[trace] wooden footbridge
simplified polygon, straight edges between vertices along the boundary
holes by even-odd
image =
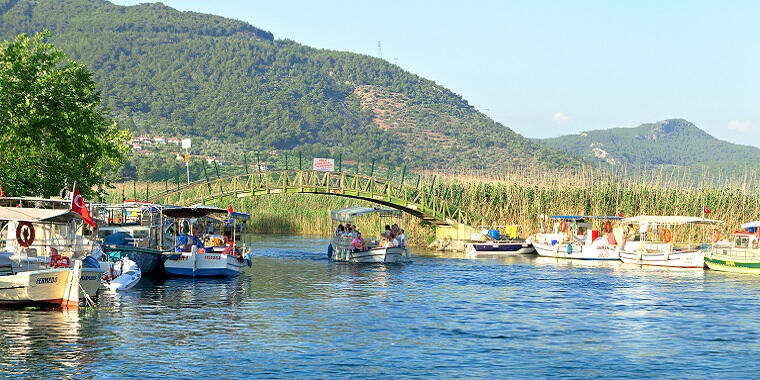
[[[150,195],[150,201],[157,203],[179,205],[207,204],[212,203],[223,204],[231,198],[240,198],[278,194],[296,193],[307,194],[320,194],[358,199],[401,210],[438,226],[436,234],[439,239],[466,240],[475,229],[469,226],[476,220],[473,216],[467,214],[457,207],[455,199],[448,199],[435,194],[432,187],[428,188],[420,187],[419,178],[415,186],[408,185],[387,179],[347,172],[328,172],[309,170],[275,170],[247,174],[219,177],[215,179],[200,180]]]

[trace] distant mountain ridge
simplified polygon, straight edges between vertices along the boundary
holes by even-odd
[[[419,77],[383,60],[364,55],[310,48],[288,40],[277,40],[271,33],[242,22],[212,15],[178,11],[158,3],[123,7],[101,0],[0,0],[0,39],[12,39],[19,33],[33,33],[48,27],[52,34],[50,41],[71,58],[87,65],[102,92],[105,105],[112,110],[120,124],[138,134],[151,133],[167,136],[190,136],[208,142],[204,147],[230,157],[240,151],[296,150],[315,155],[337,154],[394,165],[409,164],[410,168],[433,169],[475,168],[501,170],[505,165],[556,168],[580,164],[577,157],[549,148],[521,136],[477,111],[458,95],[432,81]],[[159,165],[161,160],[151,160],[150,165]]]
[[[591,161],[607,165],[667,165],[693,167],[702,166],[720,168],[744,167],[745,163],[760,159],[760,148],[736,144],[717,139],[687,120],[681,119],[669,119],[654,123],[643,124],[637,127],[586,131],[581,133],[539,140],[544,145],[570,153],[579,155]]]

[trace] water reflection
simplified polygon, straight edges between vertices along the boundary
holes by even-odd
[[[325,258],[326,240],[294,237],[257,237],[254,241],[254,265],[237,278],[224,280],[145,279],[129,292],[101,295],[97,309],[70,313],[0,309],[0,373],[28,377],[236,377],[445,377],[689,377],[754,375],[760,366],[754,359],[760,350],[755,332],[760,326],[760,277],[723,275],[707,271],[649,267],[599,261],[575,261],[533,257],[478,258],[414,251],[413,264],[394,266],[363,266],[333,263]]]

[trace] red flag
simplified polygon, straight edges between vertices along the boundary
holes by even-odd
[[[74,186],[71,206],[71,210],[80,214],[85,222],[93,228],[97,227],[89,212],[83,198],[77,189],[75,184]]]
[[[1,186],[0,187],[0,198],[5,198],[6,196]]]
[[[231,215],[232,214],[234,210],[233,211],[233,207],[231,203],[229,203],[228,212]]]
[[[704,206],[703,207],[703,213],[706,214],[710,214],[711,212],[712,211]]]
[[[623,214],[619,211],[618,210],[616,215],[621,218],[623,217]]]

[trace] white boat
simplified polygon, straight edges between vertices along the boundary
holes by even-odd
[[[733,241],[721,241],[714,244],[705,254],[704,260],[707,267],[712,270],[727,272],[755,274],[760,274],[760,231],[760,221],[754,221],[741,225],[741,230],[735,232],[733,236]]]
[[[0,272],[11,273],[59,268],[71,268],[72,260],[84,258],[97,244],[81,235],[81,226],[76,223],[82,219],[78,213],[65,209],[49,209],[6,207],[0,207]],[[95,297],[101,286],[102,270],[98,268],[82,268],[79,273],[80,298]]]
[[[168,274],[173,276],[196,277],[229,277],[238,275],[246,267],[252,265],[246,246],[236,246],[235,223],[233,218],[229,242],[223,242],[224,246],[219,246],[214,243],[214,238],[205,239],[213,243],[206,248],[202,238],[202,232],[194,231],[198,236],[190,235],[186,233],[175,235],[175,251],[169,252],[164,252],[166,259],[164,266]],[[212,225],[211,221],[203,219],[215,214],[227,214],[228,210],[207,206],[168,208],[163,211],[164,215],[175,219],[179,225],[184,225],[188,228],[199,228]]]
[[[692,246],[689,233],[689,238],[685,245],[676,245],[673,239],[671,228],[676,227],[686,229],[690,232],[694,225],[704,225],[713,226],[723,222],[718,220],[706,219],[701,217],[679,216],[652,216],[643,215],[624,219],[621,223],[632,225],[649,225],[656,224],[659,230],[657,234],[646,234],[643,240],[637,240],[632,236],[632,240],[627,241],[620,253],[620,259],[625,263],[632,264],[687,268],[703,268],[705,264],[705,249],[701,246]]]
[[[0,305],[9,306],[46,306],[70,308],[76,308],[79,304],[79,279],[82,261],[76,260],[73,270],[64,268],[24,271],[13,274],[0,275]]]
[[[108,266],[106,273],[113,273],[114,278],[110,279],[106,285],[107,289],[112,292],[128,290],[135,286],[139,282],[142,277],[141,271],[138,264],[124,256],[123,258],[115,262],[108,262],[102,263]]]
[[[410,256],[408,248],[401,246],[392,246],[388,241],[377,239],[366,239],[366,248],[358,250],[353,247],[352,243],[353,237],[334,235],[332,241],[328,248],[328,258],[337,262],[344,262],[362,264],[393,264],[409,262]],[[403,217],[403,213],[399,210],[392,209],[361,207],[350,207],[331,211],[331,217],[334,222],[347,223],[352,223],[356,217],[378,213],[381,221],[387,217],[394,217],[398,218]]]
[[[512,225],[506,227],[503,236],[499,230],[493,229],[489,230],[485,229],[479,234],[473,234],[471,242],[465,243],[465,254],[469,256],[502,256],[532,254],[536,252],[532,244],[524,239],[517,238],[517,225]]]
[[[540,233],[529,239],[538,255],[546,257],[587,260],[618,260],[621,246],[622,231],[619,227],[613,229],[613,223],[617,223],[621,218],[616,216],[578,216],[567,215],[550,217],[554,220],[552,233]],[[599,222],[602,230],[594,229],[593,221]]]

